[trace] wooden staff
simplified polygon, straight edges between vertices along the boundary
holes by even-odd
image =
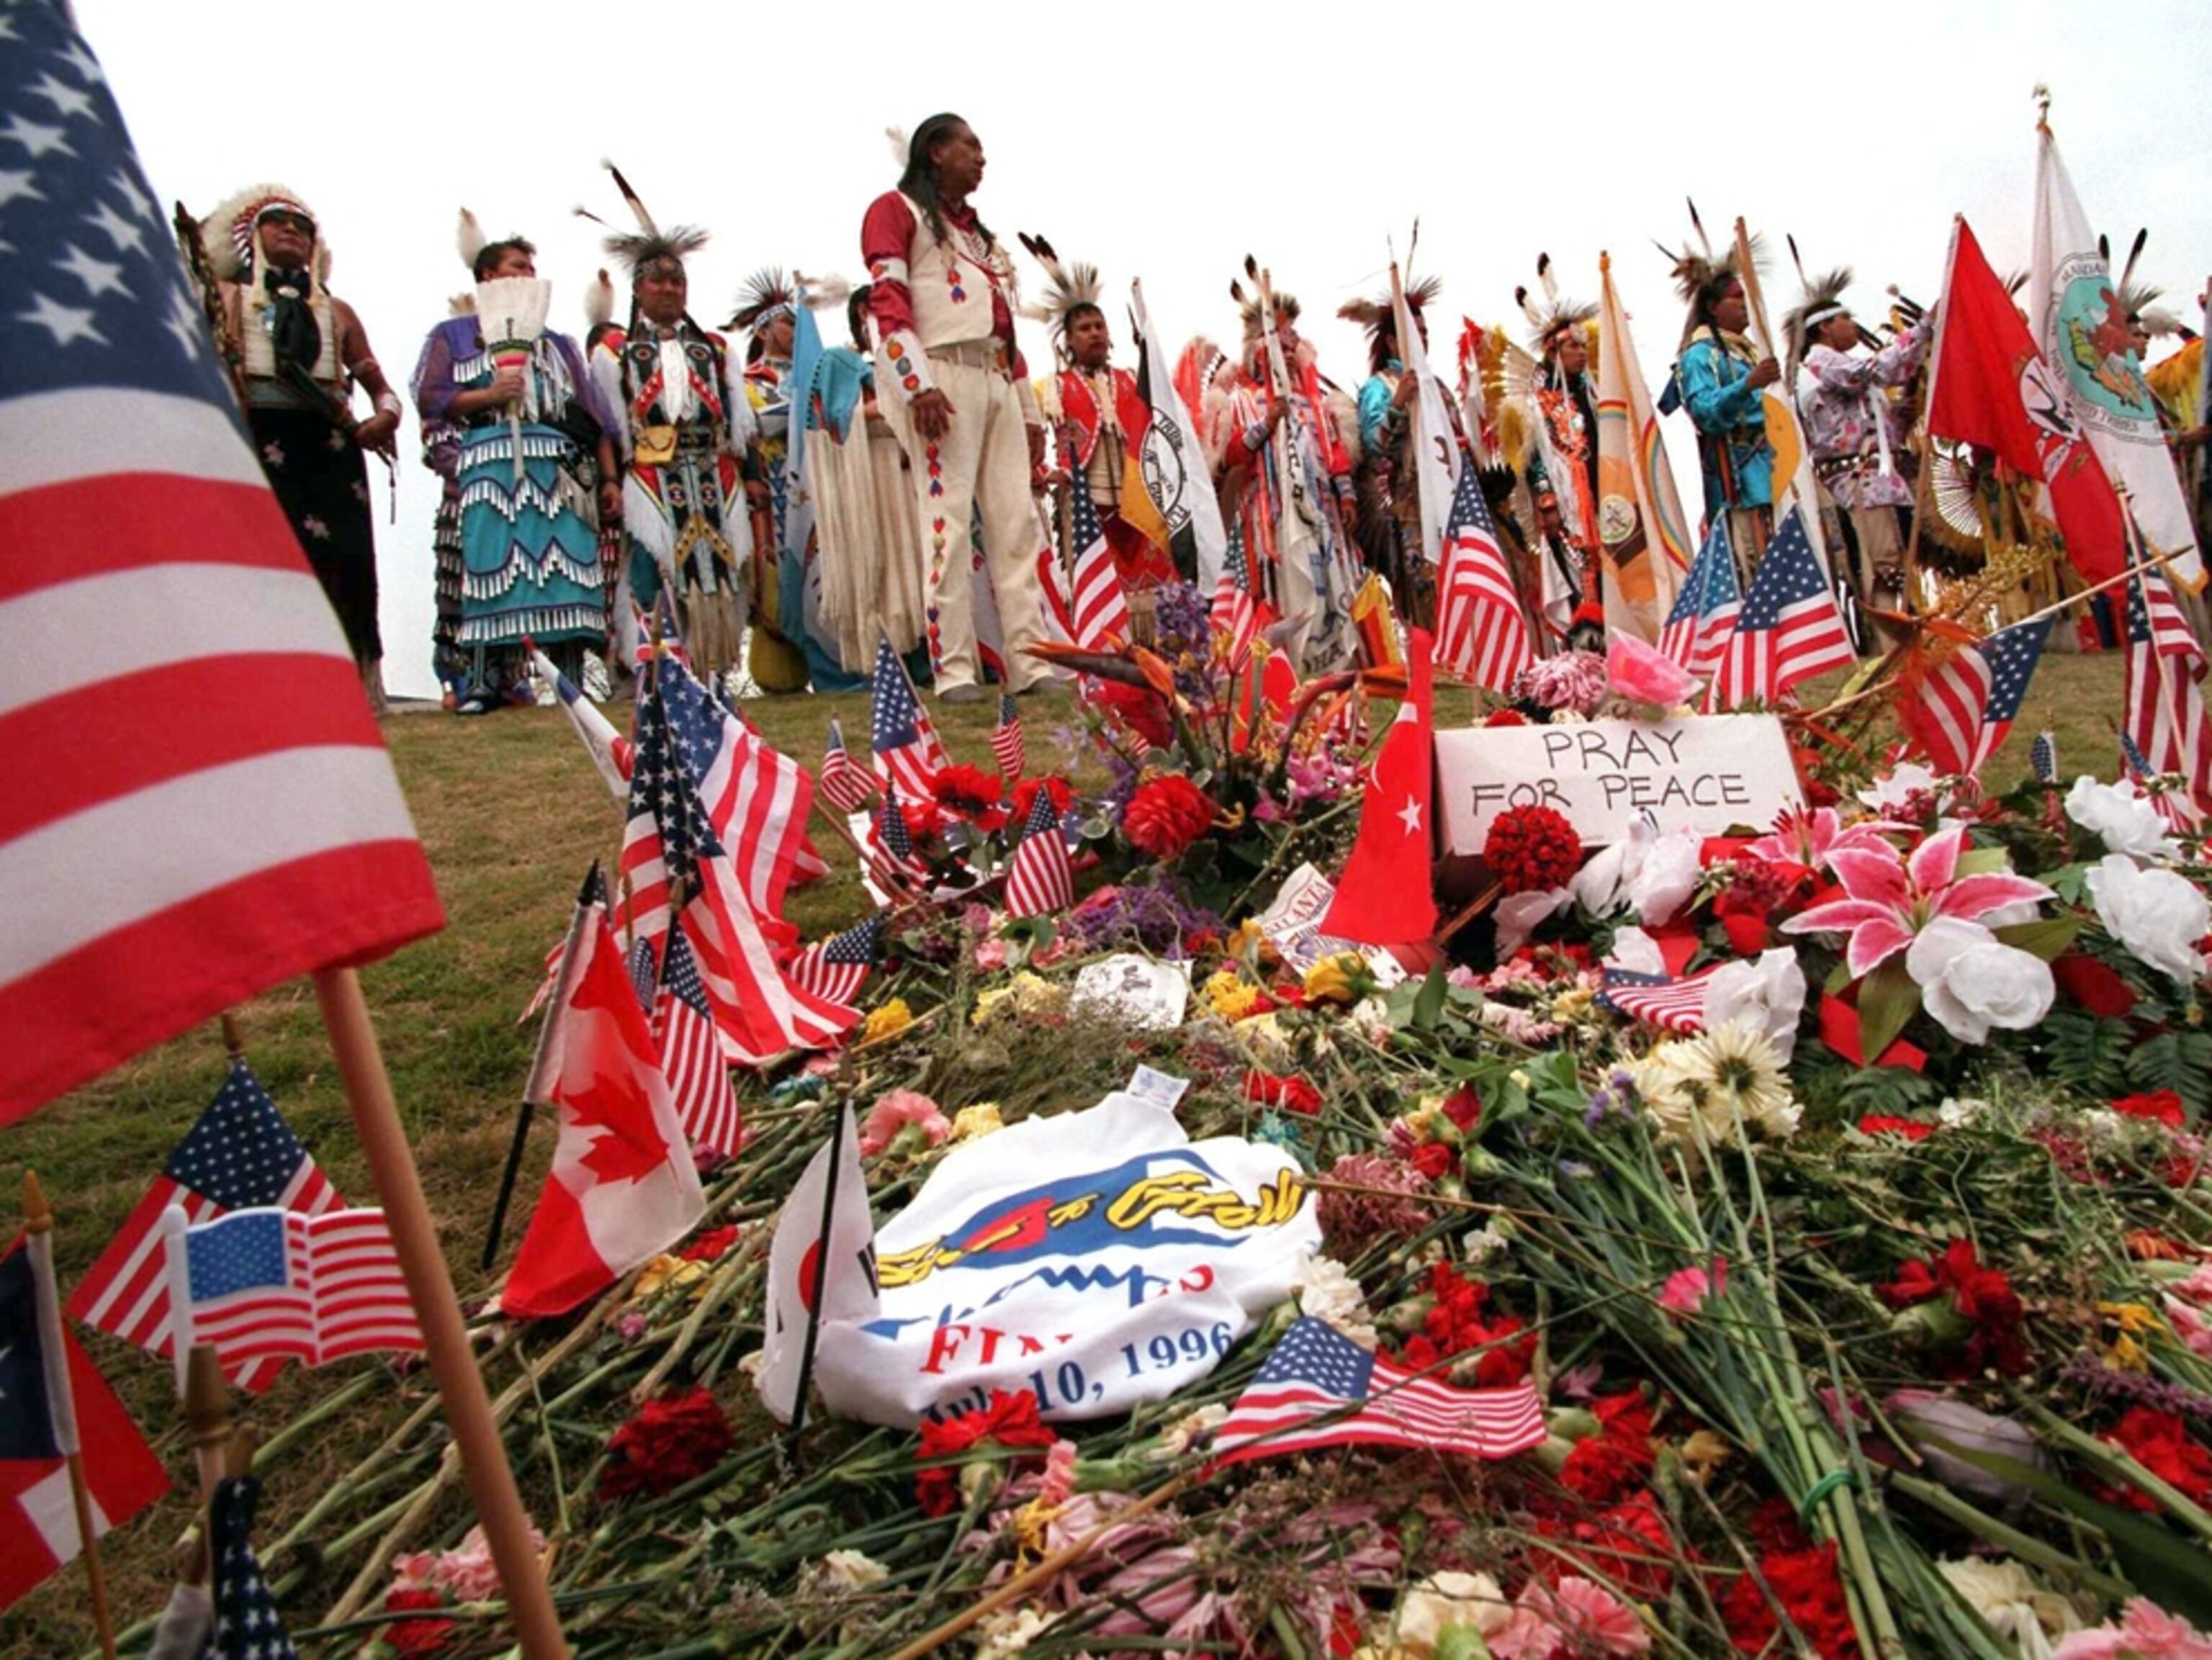
[[[313,975],[318,1003],[424,1342],[424,1349],[477,1512],[496,1567],[524,1660],[566,1660],[569,1653],[535,1546],[424,1196],[356,972],[352,968],[325,968]]]
[[[184,1415],[192,1445],[200,1488],[199,1572],[187,1576],[189,1583],[201,1583],[211,1570],[214,1543],[212,1510],[217,1484],[223,1475],[226,1451],[232,1437],[229,1387],[214,1348],[195,1343],[188,1353]]]
[[[106,1660],[116,1660],[117,1647],[91,1498],[80,1447],[68,1360],[67,1344],[52,1263],[51,1237],[55,1221],[34,1172],[27,1167],[24,1177],[25,1227],[34,1286],[52,1436],[64,1453],[96,1631]]]

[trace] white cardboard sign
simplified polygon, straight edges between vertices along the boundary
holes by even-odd
[[[1620,839],[1631,821],[1648,813],[1661,830],[1717,834],[1737,824],[1765,830],[1781,810],[1802,804],[1781,719],[1772,714],[1730,714],[1646,723],[1610,719],[1570,724],[1452,730],[1436,733],[1438,790],[1447,853],[1479,856],[1495,816],[1513,806],[1545,805],[1565,815],[1586,845],[1605,845]]]

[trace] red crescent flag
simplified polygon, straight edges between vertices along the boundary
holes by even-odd
[[[1409,685],[1366,784],[1358,834],[1320,931],[1370,945],[1386,946],[1426,940],[1437,923],[1431,884],[1431,640],[1425,630],[1412,629],[1407,637]]]

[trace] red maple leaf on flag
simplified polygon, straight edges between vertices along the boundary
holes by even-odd
[[[570,1102],[586,1129],[599,1130],[580,1162],[603,1182],[638,1181],[651,1174],[668,1159],[669,1143],[656,1131],[649,1101],[631,1077],[596,1073],[591,1087],[571,1096]]]

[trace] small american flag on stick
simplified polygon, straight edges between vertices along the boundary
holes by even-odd
[[[191,1345],[210,1346],[227,1366],[251,1359],[292,1357],[313,1366],[362,1352],[422,1349],[422,1342],[381,1209],[343,1209],[313,1217],[270,1207],[241,1210],[196,1227],[188,1223],[182,1208],[173,1208],[164,1220],[180,1354]]]

